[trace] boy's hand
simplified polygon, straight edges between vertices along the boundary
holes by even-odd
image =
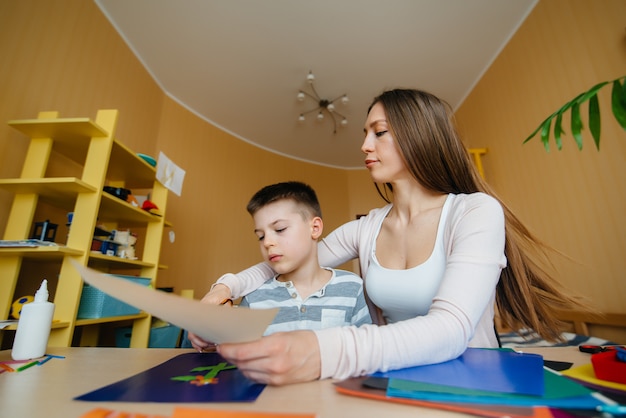
[[[212,304],[217,305],[222,304],[226,300],[230,300],[231,294],[230,290],[227,286],[220,284],[216,284],[201,300],[202,303]],[[189,332],[188,337],[193,347],[199,352],[206,351],[215,351],[215,343],[205,341],[195,334]]]
[[[229,300],[231,297],[231,292],[229,288],[225,285],[221,284],[215,284],[212,288],[200,301],[204,303],[218,305],[223,304],[225,300]]]

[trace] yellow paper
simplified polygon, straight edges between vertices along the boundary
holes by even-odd
[[[81,265],[73,260],[73,264],[87,283],[112,296],[126,303],[191,332],[209,342],[218,343],[233,343],[253,341],[260,338],[277,313],[278,309],[263,309],[233,308],[226,306],[210,305],[178,296],[174,294],[156,290],[133,283],[127,280],[106,275]]]
[[[586,364],[586,365],[575,367],[562,372],[563,375],[568,376],[572,378],[607,387],[621,390],[626,391],[626,384],[622,384],[596,378],[595,375],[592,364]]]

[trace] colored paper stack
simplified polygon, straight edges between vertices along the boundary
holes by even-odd
[[[586,387],[544,367],[542,356],[503,349],[489,349],[469,348],[459,358],[439,364],[420,366],[375,374],[365,379],[337,383],[337,390],[346,394],[376,398],[390,401],[464,412],[487,417],[499,416],[503,413],[512,416],[553,416],[544,414],[551,409],[568,410],[595,410],[612,402]],[[381,388],[386,392],[380,397]]]

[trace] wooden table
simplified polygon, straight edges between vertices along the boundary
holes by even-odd
[[[391,417],[396,418],[421,416],[436,417],[460,417],[457,413],[359,398],[336,393],[331,379],[281,387],[266,387],[256,401],[251,403],[212,403],[192,404],[91,402],[73,401],[75,397],[139,373],[190,350],[172,349],[82,348],[49,348],[49,354],[66,356],[64,359],[53,359],[41,366],[33,366],[21,372],[0,374],[0,416],[10,418],[32,417],[61,418],[76,418],[97,407],[120,411],[152,414],[171,415],[176,406],[222,410],[237,410],[290,413],[317,413],[319,417]],[[590,361],[589,355],[579,352],[576,347],[544,347],[540,348],[525,348],[524,352],[542,354],[546,360],[568,361],[580,366]],[[10,360],[10,350],[0,351],[0,361]]]

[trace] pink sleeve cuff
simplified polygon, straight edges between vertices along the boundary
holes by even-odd
[[[341,328],[326,328],[328,329],[316,330],[314,332],[317,338],[320,352],[321,369],[320,374],[320,379],[332,378],[335,377],[340,361],[340,343],[341,339],[340,332]]]

